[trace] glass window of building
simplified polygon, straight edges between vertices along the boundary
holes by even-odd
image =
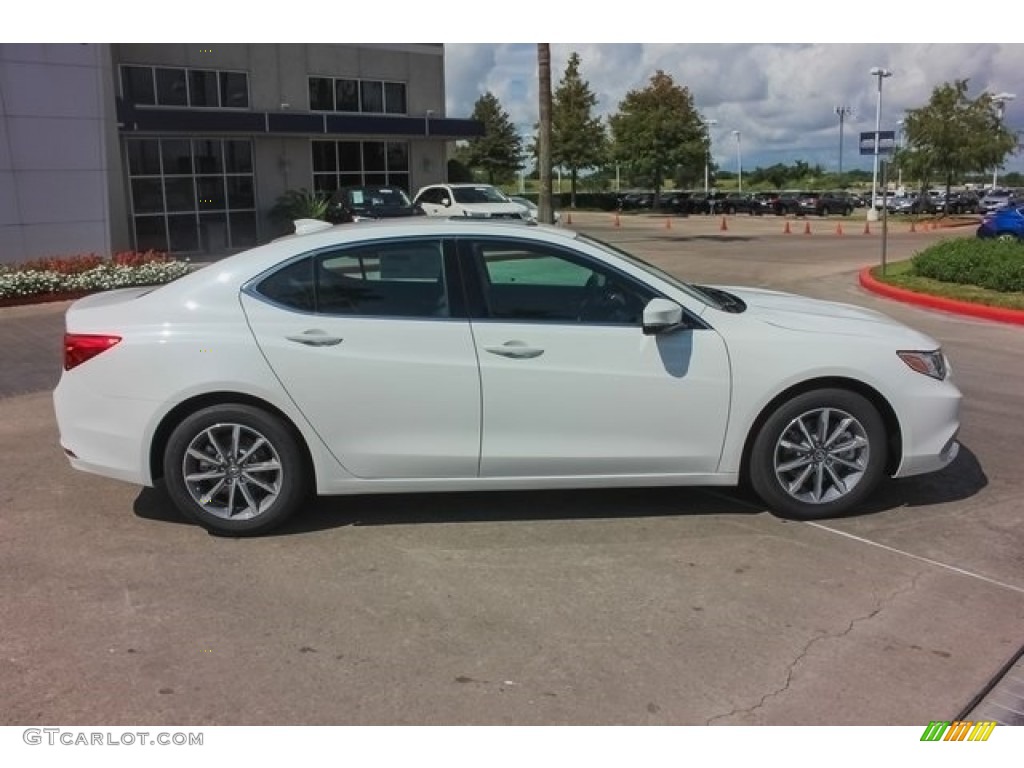
[[[380,141],[322,141],[312,140],[313,188],[318,191],[332,191],[341,187],[375,184],[397,186],[408,192],[410,182],[409,147],[407,142]]]
[[[131,193],[133,229],[137,248],[185,254],[204,254],[217,255],[255,245],[258,238],[252,142],[244,139],[196,138],[132,138],[125,141]]]

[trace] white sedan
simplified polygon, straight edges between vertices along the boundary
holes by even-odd
[[[690,285],[622,251],[568,229],[467,220],[409,219],[350,227],[309,224],[291,236],[231,257],[158,288],[128,288],[79,299],[67,312],[63,371],[54,399],[62,446],[75,468],[142,485],[163,484],[179,510],[209,529],[238,536],[266,532],[300,509],[311,493],[338,494],[677,485],[733,486],[746,479],[774,512],[801,520],[834,516],[858,506],[886,476],[901,477],[938,470],[956,458],[960,396],[938,342],[875,311],[765,290]]]

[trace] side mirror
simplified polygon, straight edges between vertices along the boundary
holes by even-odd
[[[669,300],[661,298],[654,298],[646,305],[643,312],[643,335],[656,335],[673,330],[681,325],[683,320],[683,310],[681,306]]]

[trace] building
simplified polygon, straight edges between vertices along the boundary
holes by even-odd
[[[153,249],[200,257],[221,255],[273,239],[285,229],[268,215],[279,195],[290,189],[330,190],[344,184],[395,184],[409,191],[446,178],[446,143],[482,133],[479,122],[445,117],[444,52],[443,44],[0,44],[0,263],[47,256]]]

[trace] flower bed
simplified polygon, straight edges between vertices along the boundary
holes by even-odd
[[[107,260],[93,253],[65,258],[49,258],[13,265],[0,265],[0,306],[74,298],[93,292],[140,285],[155,285],[169,282],[188,273],[190,269],[188,262],[174,259],[162,253],[150,252],[122,252]]]

